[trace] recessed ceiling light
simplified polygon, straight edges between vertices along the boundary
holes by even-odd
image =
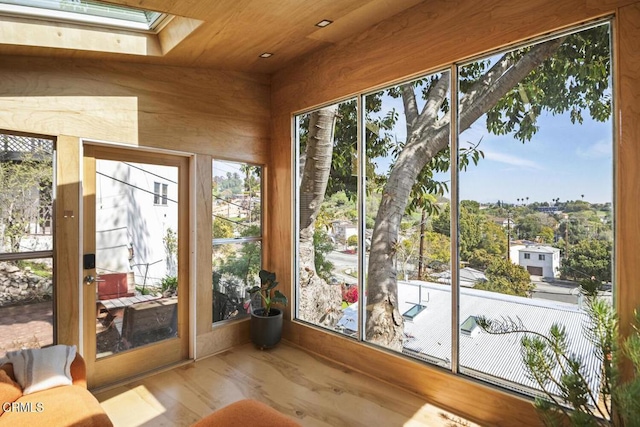
[[[260,58],[268,58],[272,56],[273,54],[274,53],[265,52],[259,55]]]
[[[322,28],[327,26],[334,22],[333,21],[324,19],[316,24],[315,25]]]

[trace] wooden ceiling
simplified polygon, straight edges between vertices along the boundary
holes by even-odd
[[[151,63],[178,66],[197,67],[265,73],[273,73],[301,56],[331,44],[338,43],[424,0],[185,0],[184,0],[112,0],[108,2],[163,12],[192,20],[203,21],[189,35],[165,53],[151,55],[104,52],[94,49],[76,49],[37,46],[32,35],[25,34],[24,41],[14,35],[6,40],[0,37],[0,54],[80,58]],[[324,19],[330,20],[334,23],[323,29],[314,25]],[[258,58],[262,52],[270,52],[274,55],[269,58]],[[0,36],[3,31],[0,25]]]

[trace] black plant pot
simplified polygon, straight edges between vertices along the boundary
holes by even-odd
[[[251,314],[251,322],[250,326],[251,332],[251,340],[258,348],[263,349],[274,347],[281,339],[283,320],[283,314],[281,310],[273,308],[271,308],[269,317],[264,315],[265,309],[263,308],[255,309]]]

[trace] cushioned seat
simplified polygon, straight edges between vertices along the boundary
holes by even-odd
[[[263,403],[252,399],[245,399],[226,406],[214,412],[193,425],[192,427],[225,426],[226,427],[244,427],[252,425],[258,425],[261,427],[301,427],[298,423],[274,409]]]
[[[35,393],[23,396],[18,401],[22,408],[28,409],[17,412],[5,412],[0,419],[0,424],[10,426],[69,426],[80,427],[111,426],[111,422],[99,403],[85,388],[76,385],[53,388]]]

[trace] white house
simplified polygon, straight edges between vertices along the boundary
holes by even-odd
[[[177,188],[178,172],[177,167],[113,161],[99,159],[96,165],[96,266],[98,275],[106,276],[105,281],[113,275],[126,275],[130,278],[135,277],[135,285],[158,285],[163,277],[177,275],[177,260],[166,237],[177,236],[178,230]],[[132,291],[132,282],[128,289]]]
[[[350,236],[357,235],[357,227],[352,223],[348,221],[342,220],[338,220],[332,222],[333,235],[337,242],[344,244],[346,244],[347,240]]]
[[[554,278],[559,276],[560,260],[560,249],[544,245],[529,245],[518,249],[518,257],[517,259],[518,265],[525,267],[530,274],[543,277]]]

